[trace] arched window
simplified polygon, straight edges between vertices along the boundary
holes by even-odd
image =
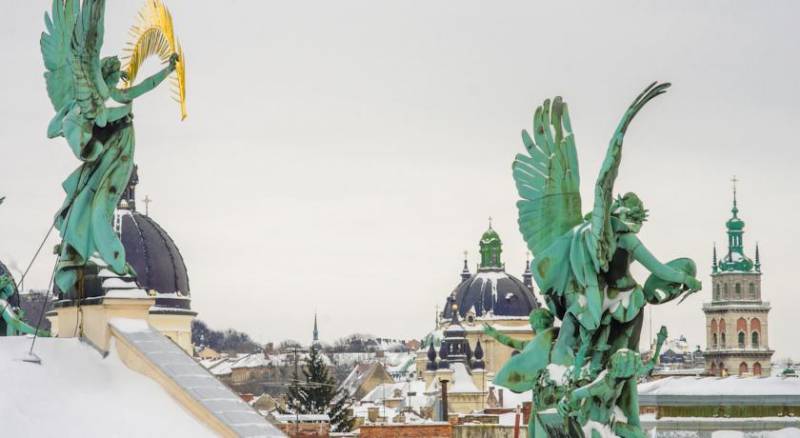
[[[726,282],[723,286],[723,297],[724,299],[728,299],[729,298],[728,291],[728,285]]]
[[[760,321],[758,318],[752,318],[750,321],[750,330],[752,331],[756,331],[760,333],[761,328]]]
[[[741,332],[738,332],[738,348],[743,349],[745,348],[745,338],[746,336],[744,332],[743,331],[739,331]]]
[[[724,349],[725,347],[726,349],[726,336],[724,331],[720,333],[720,348]]]
[[[754,330],[751,334],[751,348],[756,349],[760,348],[759,347],[759,333],[755,331]]]
[[[735,285],[735,297],[736,299],[740,299],[742,298],[741,291],[741,287],[740,283],[737,282]]]
[[[718,372],[716,364],[712,362],[711,365],[710,369],[710,373],[715,376],[718,375]]]
[[[720,288],[719,284],[715,284],[714,300],[719,300],[720,298]]]
[[[748,287],[749,291],[749,298],[754,300],[758,297],[756,297],[756,292],[754,283],[750,282]]]
[[[717,333],[713,333],[712,336],[712,348],[716,349],[718,346],[718,338]]]
[[[746,332],[747,330],[747,321],[743,318],[739,318],[737,321],[736,325],[736,329],[737,331]]]
[[[762,368],[759,362],[757,362],[753,364],[753,375],[758,376],[760,376],[762,372]]]
[[[748,367],[746,363],[744,362],[742,362],[739,367],[739,374],[740,376],[748,373]]]

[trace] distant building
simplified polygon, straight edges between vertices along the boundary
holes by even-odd
[[[768,315],[770,308],[769,303],[762,300],[761,277],[762,273],[758,245],[755,248],[755,262],[745,255],[743,241],[745,222],[738,217],[739,210],[737,206],[736,192],[734,187],[732,217],[726,223],[728,239],[728,249],[723,258],[718,261],[716,247],[713,252],[712,273],[712,301],[703,305],[706,320],[707,346],[705,357],[706,368],[708,373],[719,376],[732,375],[771,375],[771,358],[774,352],[768,347]]]

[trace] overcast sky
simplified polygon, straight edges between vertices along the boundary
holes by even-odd
[[[530,127],[533,110],[543,99],[561,94],[569,104],[581,167],[585,211],[608,140],[628,103],[652,80],[672,81],[670,92],[648,105],[629,129],[616,190],[638,192],[651,214],[639,237],[663,261],[684,255],[696,259],[705,289],[678,306],[674,302],[653,308],[653,325],[667,324],[671,335],[685,334],[691,343],[705,346],[703,302],[710,299],[710,266],[713,241],[725,252],[724,223],[730,215],[732,175],[739,177],[739,214],[746,222],[745,246],[751,257],[757,240],[761,248],[764,297],[771,302],[769,343],[779,357],[800,355],[792,324],[800,310],[796,284],[800,253],[797,143],[800,136],[800,80],[796,2],[524,2],[336,1],[302,2],[169,0],[186,54],[189,118],[182,123],[166,87],[135,101],[136,161],[140,167],[139,197],[151,196],[150,214],[178,243],[189,271],[194,310],[214,328],[236,327],[263,342],[290,338],[309,341],[314,310],[318,311],[323,342],[358,331],[389,337],[420,338],[433,326],[434,310],[457,284],[464,249],[474,271],[479,238],[490,216],[504,243],[503,259],[510,273],[522,273],[526,249],[516,226],[516,194],[510,170],[514,155],[523,150],[519,130]],[[0,109],[0,194],[8,196],[0,211],[0,260],[25,267],[63,200],[61,182],[79,164],[62,138],[48,140],[44,132],[53,112],[45,91],[39,37],[48,0],[9,3],[0,19],[2,105]],[[108,1],[104,55],[119,54],[141,1]],[[54,258],[46,251],[33,268],[25,287],[46,288]]]

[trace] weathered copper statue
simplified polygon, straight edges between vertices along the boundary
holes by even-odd
[[[174,71],[178,70],[177,89],[182,104],[185,95],[180,50],[175,41],[169,14],[159,1],[149,0],[141,16],[145,22],[136,27],[141,33],[133,43],[126,72],[122,70],[120,60],[115,56],[99,58],[103,40],[105,0],[84,0],[81,6],[77,0],[53,0],[51,16],[45,15],[46,30],[41,37],[41,48],[46,68],[45,76],[49,97],[57,113],[48,126],[48,137],[64,136],[74,155],[83,163],[62,183],[67,197],[56,216],[55,223],[62,235],[62,242],[57,249],[59,257],[54,282],[68,296],[79,297],[80,277],[92,257],[98,257],[114,272],[121,275],[134,274],[132,269],[126,262],[124,248],[112,228],[113,213],[132,171],[134,163],[134,137],[132,107],[133,100],[156,87]],[[136,85],[131,85],[140,64],[149,55],[158,55],[168,64],[160,71]],[[121,106],[106,106],[109,98]],[[126,86],[120,86],[120,80],[126,81]]]
[[[587,425],[591,418],[607,418],[609,428],[624,436],[643,436],[638,421],[638,403],[635,384],[603,385],[598,383],[609,374],[631,377],[618,369],[638,351],[644,304],[664,304],[680,295],[698,291],[702,284],[695,278],[696,268],[690,259],[678,259],[666,264],[659,262],[636,236],[647,216],[647,212],[638,196],[632,193],[614,197],[613,188],[620,162],[624,135],[634,117],[647,102],[666,91],[670,84],[653,83],[638,96],[625,113],[611,140],[595,186],[593,210],[584,216],[581,207],[577,153],[566,103],[559,97],[547,101],[535,111],[533,137],[524,130],[522,136],[528,154],[517,154],[512,173],[521,199],[518,203],[520,231],[534,256],[531,268],[548,308],[561,322],[555,342],[538,341],[539,335],[524,348],[523,353],[510,359],[494,381],[515,390],[534,389],[538,422],[541,413],[550,409],[550,415],[560,415],[563,425],[558,428],[541,426],[536,433],[556,436],[560,433],[590,433]],[[652,273],[645,288],[638,284],[628,270],[636,260]],[[591,397],[613,397],[612,403],[590,403],[581,388],[591,384]],[[565,400],[557,414],[558,397]],[[605,411],[586,414],[584,409]],[[596,394],[605,387],[609,394]],[[539,398],[537,392],[550,394]],[[546,368],[538,363],[547,360]]]

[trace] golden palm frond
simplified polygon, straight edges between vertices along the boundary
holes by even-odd
[[[124,59],[127,63],[125,68],[128,78],[125,86],[132,86],[141,65],[145,59],[153,55],[158,56],[164,64],[168,62],[171,55],[176,52],[179,57],[172,79],[174,98],[180,105],[181,120],[186,118],[185,58],[181,46],[174,34],[171,14],[161,0],[146,0],[145,4],[139,13],[138,23],[133,26],[130,31],[131,40],[125,49],[126,53]]]

